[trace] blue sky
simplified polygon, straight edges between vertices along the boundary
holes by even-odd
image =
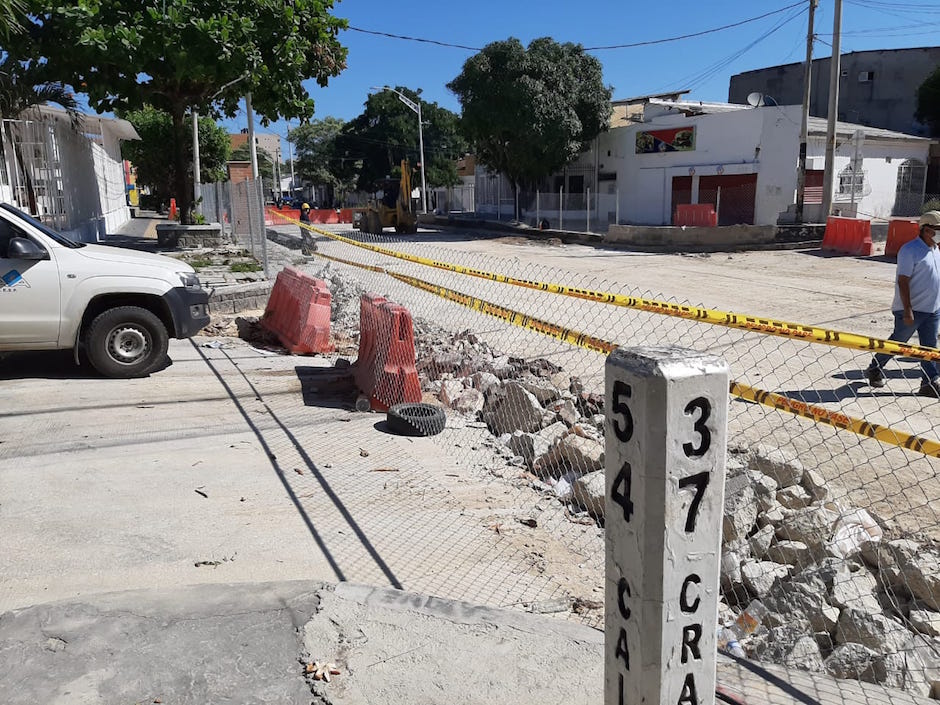
[[[605,82],[612,87],[615,99],[679,89],[692,89],[690,99],[726,101],[729,79],[735,73],[804,59],[809,0],[765,0],[759,3],[736,0],[667,0],[657,3],[598,0],[583,3],[566,0],[477,0],[471,3],[357,0],[347,0],[335,3],[332,14],[347,19],[352,28],[479,48],[490,42],[515,37],[525,44],[540,36],[596,47],[654,41],[709,30],[771,13],[764,17],[732,28],[682,40],[638,47],[590,50],[603,64]],[[348,30],[339,39],[349,50],[347,69],[324,89],[308,81],[308,89],[316,103],[316,118],[333,116],[348,120],[361,113],[371,86],[398,85],[421,91],[423,98],[459,113],[460,105],[445,86],[475,51]],[[843,0],[842,52],[934,45],[940,22],[940,1]],[[834,0],[818,0],[814,57],[831,56]],[[222,122],[234,133],[247,125],[243,109],[238,118]],[[287,134],[284,121],[258,131]]]

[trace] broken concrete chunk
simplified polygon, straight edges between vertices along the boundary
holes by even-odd
[[[781,488],[799,484],[804,474],[804,468],[802,464],[793,453],[776,448],[769,448],[765,446],[759,445],[754,448],[749,461],[750,468],[761,472],[773,478]]]
[[[779,578],[786,578],[790,573],[791,567],[770,561],[748,561],[743,564],[741,568],[743,583],[750,593],[762,599],[769,593],[775,581]]]
[[[495,436],[518,430],[526,432],[535,432],[542,428],[543,408],[534,396],[517,383],[509,382],[504,385],[505,396],[497,401],[494,405],[488,422]]]
[[[604,517],[605,507],[605,474],[603,470],[598,470],[579,477],[575,480],[573,488],[573,498],[576,503],[595,517]]]
[[[749,478],[745,475],[733,475],[725,481],[725,498],[722,530],[724,542],[732,542],[741,540],[747,537],[757,518],[758,512],[754,490]]]
[[[775,562],[792,566],[802,568],[812,563],[813,559],[813,554],[809,547],[804,543],[798,541],[780,540],[770,546],[766,554],[767,559]]]
[[[799,485],[794,485],[777,491],[776,496],[776,500],[784,507],[788,509],[800,509],[809,506],[812,502],[812,497],[808,491]]]

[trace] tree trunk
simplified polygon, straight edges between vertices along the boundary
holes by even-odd
[[[176,199],[181,223],[192,224],[192,203],[193,197],[187,156],[188,152],[188,144],[186,131],[184,123],[184,107],[180,105],[174,105],[172,111],[174,163],[173,195]]]

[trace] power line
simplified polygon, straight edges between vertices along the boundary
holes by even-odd
[[[458,48],[473,51],[480,51],[480,48],[463,45],[444,42],[436,40],[394,34],[390,33],[364,29],[348,25],[347,29],[361,33],[379,36],[383,36],[388,38],[404,40],[416,42],[432,44],[445,47]]]
[[[805,4],[805,0],[799,1],[781,8],[753,17],[729,24],[688,34],[658,39],[625,44],[585,47],[584,51],[592,51],[631,48],[674,42],[706,35],[737,27],[760,20]],[[480,47],[473,47],[465,45],[435,40],[366,29],[348,25],[347,29],[366,34],[408,41],[432,44],[445,47],[462,49],[472,51],[481,51]]]
[[[782,19],[745,46],[722,59],[696,73],[690,75],[673,84],[673,86],[694,89],[701,85],[765,39],[805,13],[807,9],[803,7],[801,9]],[[802,1],[796,5],[802,6]]]
[[[614,45],[590,47],[585,47],[585,51],[627,48],[631,48],[672,42],[705,35],[744,25],[788,10],[805,4],[804,0],[800,1],[773,11],[754,17],[730,24],[697,32],[663,39],[651,40],[627,44]]]

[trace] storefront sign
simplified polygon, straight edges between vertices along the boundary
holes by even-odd
[[[670,129],[637,132],[635,153],[639,154],[659,152],[692,151],[695,149],[695,127],[683,127]]]

